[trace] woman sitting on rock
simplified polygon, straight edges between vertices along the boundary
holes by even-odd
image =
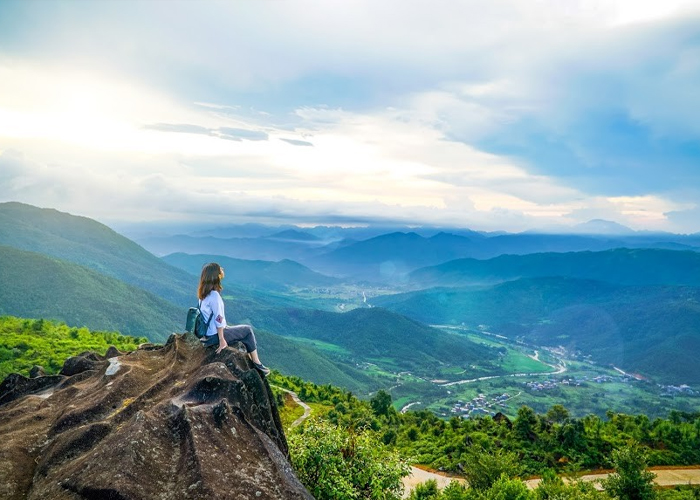
[[[265,377],[271,371],[261,363],[257,351],[257,346],[254,331],[250,325],[243,325],[227,326],[224,310],[224,304],[220,292],[223,288],[221,282],[224,277],[224,270],[218,263],[209,263],[204,266],[201,273],[198,290],[198,297],[200,301],[200,309],[204,317],[209,323],[208,331],[202,341],[205,346],[219,345],[216,351],[217,355],[232,342],[241,341],[244,345],[256,369]]]

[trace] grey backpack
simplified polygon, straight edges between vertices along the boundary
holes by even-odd
[[[201,304],[195,307],[190,307],[187,314],[186,325],[186,332],[193,333],[198,338],[203,338],[206,334],[209,328],[209,325],[214,315],[212,311],[209,320],[205,321],[202,312],[200,308]]]

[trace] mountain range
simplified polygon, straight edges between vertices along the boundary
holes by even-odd
[[[493,283],[531,277],[562,276],[575,278],[597,280],[630,285],[683,285],[700,286],[700,252],[690,251],[677,251],[661,249],[640,249],[618,248],[613,250],[558,253],[553,252],[524,255],[504,255],[487,260],[467,259],[457,259],[434,266],[422,268],[411,272],[407,278],[410,285],[419,288],[427,288],[435,286],[462,286]]]
[[[24,317],[59,320],[78,327],[88,326],[92,329],[119,331],[124,334],[140,337],[145,336],[156,342],[164,342],[171,333],[181,330],[182,308],[148,291],[85,267],[37,253],[0,245],[0,314]]]
[[[248,321],[255,326],[266,362],[285,371],[319,383],[333,383],[364,393],[380,387],[379,382],[357,368],[369,346],[388,356],[395,349],[396,358],[375,360],[387,368],[411,367],[427,373],[440,355],[456,357],[457,347],[470,352],[480,352],[480,347],[464,339],[455,338],[394,313],[377,309],[367,309],[347,315],[314,310],[309,303],[290,295],[273,294],[261,285],[283,288],[290,284],[326,285],[337,280],[313,272],[294,262],[242,262],[211,255],[170,257],[189,271],[178,269],[95,221],[52,210],[12,203],[0,205],[0,211],[5,217],[0,229],[0,241],[9,243],[0,248],[3,265],[0,274],[0,314],[61,320],[72,326],[86,326],[97,329],[111,329],[161,342],[172,333],[183,330],[187,305],[193,305],[198,273],[203,261],[217,260],[230,267],[231,275],[248,272],[248,282],[232,278],[225,282],[224,294],[231,323]],[[394,348],[402,335],[409,337],[411,349]],[[327,349],[320,350],[307,340],[321,341]],[[255,285],[256,272],[260,278],[257,289],[244,285]],[[343,357],[332,353],[340,350],[348,351]],[[41,254],[25,248],[44,250]]]
[[[376,234],[376,229],[310,228],[247,228],[249,237],[215,238],[201,227],[196,235],[162,239],[163,249],[182,239],[205,252],[172,253],[161,258],[100,223],[90,219],[16,203],[0,205],[0,314],[57,319],[76,326],[116,330],[158,341],[183,328],[186,307],[193,304],[199,270],[204,262],[218,260],[227,270],[224,293],[230,322],[251,322],[261,338],[261,351],[269,364],[319,383],[334,383],[363,393],[382,385],[369,362],[385,375],[407,370],[427,376],[444,362],[463,367],[473,359],[497,359],[498,353],[461,337],[427,326],[437,324],[482,327],[515,339],[540,345],[561,346],[597,361],[668,382],[700,383],[700,371],[692,358],[700,338],[700,259],[698,235],[634,234],[604,236],[482,233],[466,230],[451,232],[422,229]],[[297,288],[324,289],[322,298],[295,293]],[[263,260],[263,248],[281,258]],[[256,256],[251,261],[229,256],[238,253]],[[289,260],[290,253],[300,256],[300,262]],[[348,303],[349,296],[361,297]]]
[[[502,255],[523,255],[535,253],[554,253],[591,251],[596,252],[619,248],[647,248],[700,251],[700,235],[682,235],[647,233],[638,233],[615,235],[521,233],[517,234],[488,234],[465,230],[453,232],[428,230],[418,231],[394,231],[359,240],[343,237],[344,231],[326,232],[326,238],[317,237],[312,230],[298,228],[292,232],[294,238],[278,238],[280,233],[255,237],[218,238],[209,236],[178,235],[142,238],[137,241],[159,256],[180,252],[192,254],[216,254],[242,259],[259,259],[275,261],[286,259],[297,261],[315,271],[352,280],[399,284],[405,282],[408,273],[422,267],[439,265],[448,261],[462,258],[489,259]]]

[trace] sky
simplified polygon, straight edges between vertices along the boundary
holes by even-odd
[[[535,0],[443,1],[381,0],[120,1],[2,0],[0,4],[0,201],[17,201],[91,217],[105,223],[152,222],[219,224],[230,223],[441,226],[503,231],[564,230],[594,219],[610,220],[636,230],[700,233],[700,0]]]

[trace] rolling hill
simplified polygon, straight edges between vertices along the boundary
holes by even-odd
[[[561,277],[520,279],[491,286],[464,288],[440,288],[375,298],[374,303],[429,324],[464,324],[475,328],[479,326],[514,339],[519,338],[541,345],[560,346],[592,356],[595,361],[615,365],[627,371],[640,373],[666,383],[700,383],[700,369],[694,357],[700,347],[700,288],[685,286],[626,286],[597,281]]]
[[[20,203],[0,203],[0,244],[20,249],[39,253],[75,263],[149,291],[169,301],[183,306],[190,304],[198,280],[181,270],[171,266],[156,257],[132,241],[120,235],[101,223],[88,218],[75,216],[50,209],[43,209]]]
[[[300,264],[289,260],[274,262],[258,260],[246,260],[214,255],[192,255],[181,253],[176,253],[161,258],[169,264],[196,276],[200,274],[203,265],[209,262],[217,262],[225,268],[227,281],[236,283],[236,285],[259,289],[272,290],[286,290],[292,287],[317,287],[333,285],[339,283],[338,279],[319,274]]]
[[[434,376],[438,366],[445,363],[463,367],[476,359],[496,359],[497,353],[493,350],[469,341],[465,337],[444,332],[383,308],[359,308],[346,313],[337,313],[307,309],[290,308],[261,309],[255,305],[251,307],[234,301],[232,305],[239,315],[258,327],[286,337],[319,341],[342,348],[347,354],[341,356],[343,363],[353,359],[355,363],[371,361],[395,371],[411,371],[427,376]]]
[[[360,394],[366,394],[381,387],[377,380],[373,380],[356,367],[331,358],[312,347],[257,328],[256,335],[259,342],[259,350],[262,361],[267,365],[285,374],[298,376],[318,384],[332,384]]]
[[[541,253],[525,255],[503,255],[489,260],[463,259],[455,260],[431,267],[422,268],[410,273],[408,280],[412,286],[423,288],[439,286],[461,286],[494,283],[522,278],[556,276],[605,281],[629,285],[683,285],[700,286],[700,253],[692,251],[679,251],[659,249],[634,249],[620,248],[598,252]]]
[[[185,310],[147,291],[81,266],[36,253],[0,245],[0,314],[32,318],[41,318],[61,321],[71,326],[102,330],[119,331],[124,334],[139,337],[144,336],[155,342],[163,342],[173,332],[181,331],[184,323]]]

